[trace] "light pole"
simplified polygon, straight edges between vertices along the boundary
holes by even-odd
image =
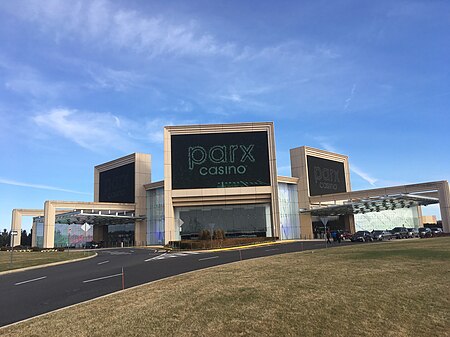
[[[18,235],[18,231],[12,230],[10,232],[10,244],[11,248],[10,263],[10,268],[12,268],[13,258],[14,241],[14,236]]]
[[[214,222],[213,224],[212,222],[210,225],[211,230],[210,233],[211,249],[213,248],[213,230],[215,226]]]
[[[324,226],[325,232],[325,248],[327,248],[328,238],[327,233],[327,229],[328,217],[321,217],[320,219]]]
[[[69,254],[70,246],[70,236],[71,228],[68,228],[68,239],[67,248]]]

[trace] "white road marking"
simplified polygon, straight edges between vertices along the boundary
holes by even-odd
[[[170,253],[164,253],[160,255],[144,260],[144,262],[146,262],[154,260],[160,260],[168,258],[184,257],[184,256],[200,254],[200,252],[185,252],[181,253],[174,253],[168,254]]]
[[[47,278],[47,276],[42,276],[44,277],[41,277],[33,279],[20,282],[14,284],[15,286],[27,283],[36,281],[41,280]]]
[[[117,274],[113,275],[97,278],[83,281],[83,283],[87,283],[96,281],[110,278],[120,276],[122,276],[122,273]]]
[[[96,263],[99,265],[101,265],[109,262],[109,260],[107,260],[102,262]]]
[[[132,254],[130,252],[118,251],[117,252],[113,251],[104,251],[104,253],[107,253],[111,255],[128,255]]]
[[[198,260],[198,261],[202,261],[206,260],[219,258],[219,256],[214,256],[210,257],[204,258]]]
[[[162,256],[166,255],[165,252],[164,254],[151,258],[144,260],[144,262],[146,262],[157,259],[161,259],[162,257]]]
[[[272,248],[274,249],[269,249],[265,250],[266,252],[271,251],[275,251],[280,249],[277,248]]]

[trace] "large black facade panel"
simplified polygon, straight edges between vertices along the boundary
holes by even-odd
[[[172,189],[186,189],[232,187],[261,186],[270,186],[270,171],[267,132],[258,131],[256,132],[238,132],[222,133],[175,135],[171,135],[172,183]]]
[[[309,186],[310,196],[314,196],[337,193],[346,192],[346,187],[344,163],[307,155],[307,161],[309,181]]]
[[[102,172],[100,172],[99,179],[99,202],[106,202],[135,203],[135,163],[131,163],[113,169]]]

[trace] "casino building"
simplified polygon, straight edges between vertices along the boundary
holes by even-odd
[[[11,229],[20,231],[22,216],[33,216],[33,245],[45,248],[73,246],[80,246],[89,241],[103,241],[107,246],[130,245],[159,245],[186,239],[196,240],[202,231],[220,230],[228,237],[271,237],[281,240],[322,238],[325,228],[345,230],[351,232],[357,230],[388,229],[398,226],[421,228],[421,207],[439,202],[444,232],[450,232],[450,189],[447,181],[440,181],[356,191],[351,190],[348,156],[305,146],[290,149],[291,177],[277,175],[274,126],[272,122],[177,126],[164,127],[164,181],[151,182],[151,154],[134,153],[94,167],[94,202],[60,201],[45,201],[43,209],[13,209]],[[14,238],[14,245],[20,244],[20,236]]]

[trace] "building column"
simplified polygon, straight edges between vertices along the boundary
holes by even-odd
[[[36,230],[37,232],[36,225],[33,221],[32,228],[32,240],[31,245],[32,247],[36,247],[37,241],[37,235]]]
[[[98,242],[102,241],[106,243],[108,230],[108,226],[104,225],[93,225],[93,241]]]
[[[301,239],[314,239],[312,221],[312,217],[310,213],[300,213],[300,235]]]
[[[443,231],[446,233],[450,233],[450,189],[448,181],[444,181],[440,186],[438,192],[439,196],[440,210],[441,214]]]
[[[351,233],[355,233],[355,224],[354,215],[352,214],[346,214],[348,215],[344,215],[344,226],[345,231],[347,231]]]
[[[21,244],[21,231],[22,215],[20,211],[16,209],[13,209],[12,214],[11,231],[17,231],[18,234],[13,237],[12,245],[13,247]]]
[[[54,248],[54,242],[55,220],[55,208],[51,202],[52,201],[46,201],[44,205],[44,223],[43,244],[43,248]]]
[[[418,228],[422,228],[423,226],[423,221],[422,217],[423,215],[422,211],[422,207],[420,206],[415,207],[417,208],[418,222]]]
[[[135,221],[135,222],[135,241],[134,245],[137,246],[142,246],[146,245],[147,225],[147,221],[145,220]]]

